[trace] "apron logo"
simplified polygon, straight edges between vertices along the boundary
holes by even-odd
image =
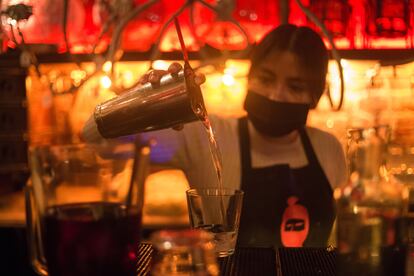
[[[287,199],[288,206],[285,210],[283,214],[281,227],[280,229],[281,235],[281,239],[283,246],[288,247],[302,247],[303,243],[306,239],[309,231],[309,217],[307,209],[303,206],[299,204],[296,204],[299,199],[294,196],[292,196]]]

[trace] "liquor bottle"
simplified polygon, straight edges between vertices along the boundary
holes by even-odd
[[[337,234],[338,250],[338,275],[405,275],[405,249],[403,237],[403,221],[402,217],[403,205],[403,184],[396,181],[386,170],[386,151],[389,131],[386,126],[366,129],[356,129],[349,131],[348,156],[350,171],[349,181],[335,191],[338,207],[338,230]]]

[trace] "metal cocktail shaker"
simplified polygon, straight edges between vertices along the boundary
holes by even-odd
[[[184,69],[175,74],[168,74],[161,77],[159,84],[156,85],[149,83],[135,87],[116,97],[103,103],[98,105],[95,109],[93,117],[86,124],[83,131],[83,136],[85,140],[95,140],[88,138],[96,137],[99,131],[99,136],[106,138],[115,138],[120,136],[172,127],[177,125],[194,121],[205,117],[206,113],[200,87],[195,83],[193,69],[184,67]]]

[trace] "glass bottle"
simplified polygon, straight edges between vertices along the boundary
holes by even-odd
[[[405,275],[405,250],[403,238],[403,222],[402,218],[403,204],[403,185],[391,177],[385,168],[389,129],[385,126],[366,129],[356,129],[349,131],[348,154],[350,173],[349,181],[334,192],[338,205],[338,230],[337,235],[339,259],[338,275]]]
[[[413,40],[409,38],[412,34],[412,1],[410,4],[410,0],[367,0],[361,1],[363,3],[363,17],[362,22],[365,48],[401,48],[413,48]]]
[[[213,236],[205,230],[164,230],[154,233],[150,239],[155,251],[151,272],[151,276],[214,276],[219,274],[218,266],[214,251]]]
[[[332,35],[336,43],[337,47],[348,48],[354,48],[354,42],[353,38],[355,31],[355,18],[352,13],[352,9],[351,5],[348,0],[333,0],[329,1],[319,0],[311,0],[310,3],[309,8],[326,27]],[[318,32],[320,32],[320,28],[315,25],[312,21],[308,19],[308,26],[314,29]]]

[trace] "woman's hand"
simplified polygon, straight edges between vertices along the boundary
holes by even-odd
[[[173,62],[169,67],[167,71],[165,70],[151,70],[142,76],[139,82],[141,85],[149,82],[153,85],[157,85],[160,81],[161,77],[167,74],[175,74],[182,70],[183,68],[180,63]],[[202,85],[205,81],[205,76],[202,74],[196,74],[195,77],[195,81],[197,85]]]

